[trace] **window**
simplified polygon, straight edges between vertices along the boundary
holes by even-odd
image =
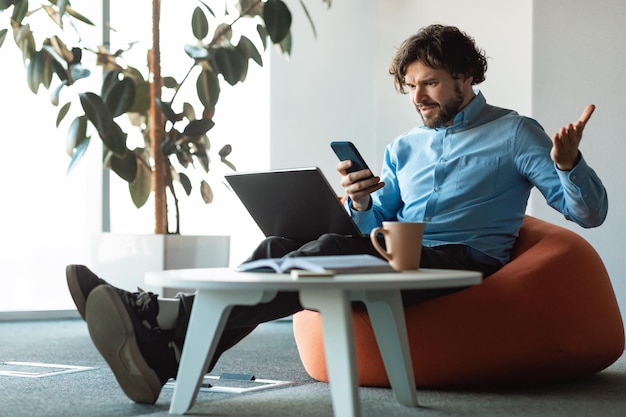
[[[69,159],[65,152],[66,127],[55,129],[56,109],[49,104],[46,90],[35,96],[28,89],[19,54],[9,35],[0,51],[1,61],[13,64],[1,66],[0,87],[12,105],[3,107],[4,120],[12,122],[3,124],[4,160],[0,167],[3,178],[3,195],[0,210],[4,233],[0,236],[2,275],[0,282],[0,319],[3,312],[65,310],[75,310],[65,284],[65,264],[90,262],[90,243],[94,234],[101,232],[102,217],[102,173],[98,138],[94,136],[88,153],[69,176],[65,174]],[[223,85],[214,128],[209,133],[215,151],[227,142],[233,146],[232,160],[239,170],[260,170],[269,167],[269,105],[268,64],[262,68],[251,62],[247,81],[232,88]],[[231,260],[240,261],[259,237],[251,220],[232,216],[233,212],[245,216],[236,197],[223,186],[220,175],[229,170],[215,161],[210,180],[216,195],[214,205],[205,205],[198,195],[182,199],[182,234],[232,234],[236,242],[246,242],[231,249]],[[194,42],[189,23],[194,5],[172,1],[162,3],[162,33],[163,73],[182,78],[191,63],[183,51],[183,44]],[[150,41],[150,0],[128,2],[111,0],[112,45],[138,41],[144,45]],[[111,232],[151,233],[153,228],[151,203],[138,211],[131,202],[126,183],[111,174]],[[88,0],[75,0],[72,6],[96,22],[100,17]],[[136,45],[138,53],[147,48]],[[169,55],[179,54],[170,60]]]

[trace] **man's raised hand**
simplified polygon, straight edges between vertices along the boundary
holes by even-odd
[[[575,166],[578,161],[580,156],[578,148],[581,141],[584,128],[593,113],[595,109],[595,105],[591,104],[586,107],[581,116],[575,123],[571,123],[561,128],[553,137],[553,146],[551,152],[551,157],[559,169],[565,171],[569,171]]]

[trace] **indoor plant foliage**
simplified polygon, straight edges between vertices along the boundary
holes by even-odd
[[[220,83],[225,82],[232,86],[245,81],[250,60],[262,67],[262,52],[272,43],[288,56],[291,49],[291,14],[287,4],[280,0],[199,1],[190,18],[189,40],[196,38],[194,44],[182,45],[189,59],[188,70],[181,80],[161,75],[160,30],[160,0],[152,0],[152,44],[147,61],[138,65],[126,63],[124,54],[133,46],[113,51],[101,46],[94,48],[81,42],[80,29],[94,24],[85,15],[72,8],[69,0],[43,0],[35,5],[27,0],[0,0],[0,12],[10,16],[10,29],[0,30],[0,47],[11,32],[15,43],[21,51],[29,88],[36,94],[42,87],[50,91],[50,102],[58,108],[57,127],[66,117],[69,125],[66,148],[71,158],[68,173],[79,162],[89,146],[91,133],[95,131],[103,144],[103,164],[128,183],[131,197],[137,207],[143,206],[153,191],[155,204],[155,233],[168,233],[168,196],[174,206],[175,232],[179,233],[179,214],[177,188],[188,195],[197,188],[206,204],[213,201],[212,188],[205,179],[194,187],[185,171],[198,168],[208,173],[211,164],[209,135],[220,94]],[[132,122],[130,128],[137,128],[145,140],[143,146],[129,147],[127,122],[122,117]],[[48,34],[34,17],[46,15],[54,22],[55,30]],[[217,153],[220,161],[234,170],[232,163],[226,159],[232,151],[230,145],[225,145]],[[194,104],[182,99],[181,88],[190,83],[195,91]],[[250,20],[257,26],[249,33],[237,33]],[[315,30],[303,0],[298,0],[310,22],[315,34]],[[329,8],[332,0],[322,0]],[[100,67],[89,68],[90,62]]]

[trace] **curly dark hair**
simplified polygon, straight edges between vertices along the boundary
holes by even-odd
[[[453,76],[461,75],[473,77],[473,86],[484,81],[487,68],[487,60],[483,51],[476,46],[473,38],[455,27],[435,24],[420,29],[418,33],[405,40],[398,49],[389,68],[389,72],[394,78],[394,86],[400,93],[405,93],[404,84],[407,66],[416,61],[420,61],[425,65],[435,69],[443,69],[447,71]]]

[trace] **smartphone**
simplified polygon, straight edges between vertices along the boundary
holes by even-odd
[[[353,143],[348,141],[333,141],[330,145],[340,161],[348,160],[352,160],[352,166],[346,172],[353,172],[363,170],[369,168],[365,161]]]

